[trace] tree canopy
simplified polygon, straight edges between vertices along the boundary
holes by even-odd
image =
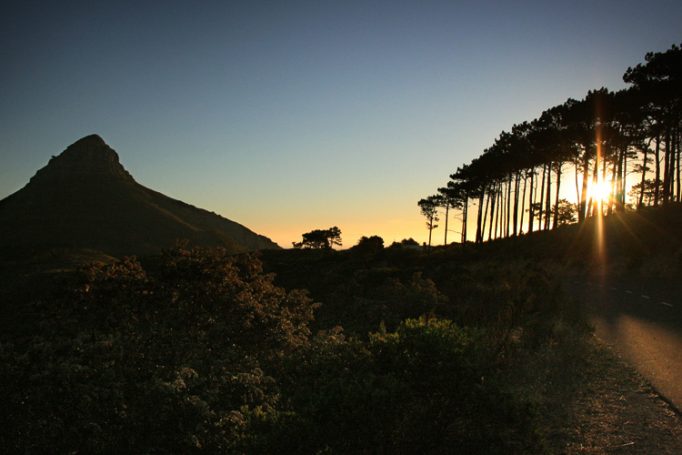
[[[302,242],[293,242],[293,246],[298,249],[302,248],[315,249],[331,249],[335,246],[342,246],[341,231],[338,227],[334,226],[328,229],[318,229],[302,234]]]

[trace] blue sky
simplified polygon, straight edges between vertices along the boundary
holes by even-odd
[[[197,206],[212,210],[288,246],[308,230],[338,225],[343,230],[344,246],[352,246],[361,235],[381,235],[387,243],[410,236],[423,241],[427,233],[415,202],[446,182],[450,173],[482,152],[504,128],[539,115],[544,109],[602,86],[615,90],[624,87],[621,78],[627,67],[642,62],[646,51],[662,51],[682,41],[682,3],[670,1],[553,2],[377,1],[319,1],[301,2],[67,2],[18,2],[5,8],[0,23],[0,50],[4,67],[0,74],[0,198],[17,190],[53,156],[84,135],[98,133],[119,153],[122,163],[140,183]]]

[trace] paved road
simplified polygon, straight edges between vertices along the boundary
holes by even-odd
[[[667,399],[679,410],[682,410],[682,283],[662,280],[654,282],[637,278],[616,280],[605,278],[572,278],[567,284],[568,289],[578,297],[583,298],[591,314],[597,337],[611,346],[632,365]]]

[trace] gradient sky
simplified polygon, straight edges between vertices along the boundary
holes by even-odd
[[[682,1],[603,1],[541,2],[431,1],[187,2],[5,1],[0,26],[0,199],[19,189],[53,156],[84,135],[98,133],[119,153],[123,165],[144,185],[243,224],[286,247],[310,229],[340,226],[345,247],[353,246],[361,235],[381,235],[387,243],[409,237],[424,241],[428,235],[416,202],[444,184],[456,167],[479,155],[503,129],[538,116],[544,109],[603,86],[615,90],[624,87],[621,77],[627,67],[642,62],[646,51],[662,51],[682,41]]]

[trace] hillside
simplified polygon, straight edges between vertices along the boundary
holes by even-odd
[[[187,240],[192,244],[223,247],[233,252],[278,248],[274,242],[237,223],[210,212],[171,198],[138,184],[120,163],[117,153],[97,135],[90,135],[77,141],[39,170],[26,186],[0,202],[0,252],[8,258],[54,250],[92,250],[114,256],[152,254],[171,246],[178,240]]]

